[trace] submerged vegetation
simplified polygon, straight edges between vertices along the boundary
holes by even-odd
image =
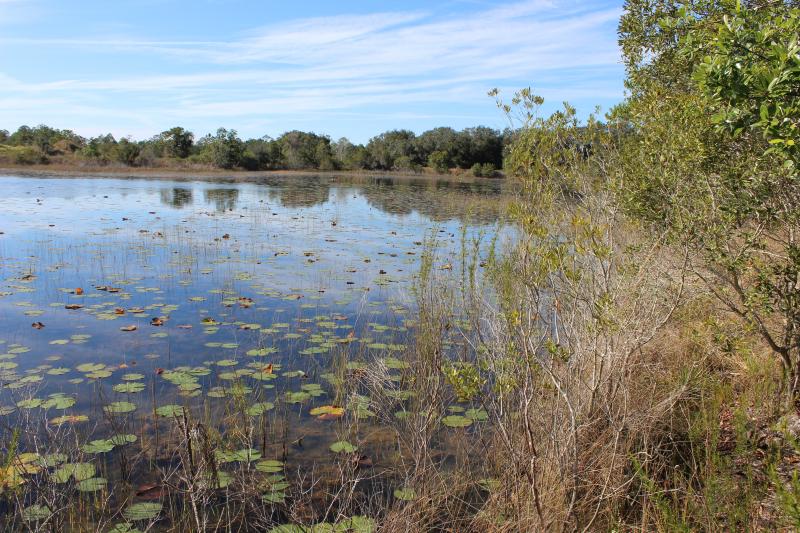
[[[795,239],[798,219],[798,89],[800,85],[800,8],[792,2],[762,0],[685,2],[629,0],[619,26],[630,96],[603,118],[580,122],[571,106],[548,116],[541,114],[542,99],[526,89],[498,106],[518,123],[503,162],[520,187],[513,192],[440,183],[398,190],[392,180],[366,179],[358,186],[327,180],[184,186],[112,181],[119,191],[80,193],[62,181],[11,180],[8,208],[3,214],[0,362],[3,455],[0,465],[0,515],[9,529],[125,531],[774,531],[800,528],[798,383],[800,379],[800,257]],[[385,134],[373,148],[395,162],[405,135]],[[170,157],[186,157],[192,147],[177,136]],[[244,152],[215,150],[222,167]],[[446,157],[433,146],[427,162],[445,167]]]

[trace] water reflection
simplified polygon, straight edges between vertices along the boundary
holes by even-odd
[[[204,190],[204,198],[207,204],[213,204],[217,212],[233,211],[237,206],[240,190],[237,188],[216,188],[214,189],[208,189]]]
[[[193,190],[185,187],[175,187],[171,188],[167,188],[161,189],[160,194],[161,203],[179,209],[189,206],[193,203]]]
[[[162,204],[178,209],[193,205],[193,195],[201,193],[206,203],[212,205],[217,212],[236,211],[242,202],[240,194],[244,190],[256,185],[255,194],[286,208],[302,209],[329,204],[334,205],[345,204],[348,198],[363,197],[371,207],[392,215],[405,216],[417,213],[437,222],[456,220],[484,224],[491,224],[501,217],[510,196],[506,190],[507,186],[499,180],[468,181],[452,181],[443,179],[339,176],[335,177],[322,176],[287,177],[274,176],[241,183],[229,182],[227,187],[217,187],[199,182],[190,187],[186,186],[160,188],[160,199]]]

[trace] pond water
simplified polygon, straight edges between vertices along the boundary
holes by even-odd
[[[364,421],[357,434],[347,433],[360,458],[372,466],[390,458],[390,439],[371,429],[369,397],[345,396],[335,387],[345,374],[380,362],[398,373],[404,368],[403,353],[414,336],[415,311],[412,287],[426,249],[436,246],[436,270],[460,270],[464,241],[489,243],[499,229],[506,196],[499,182],[455,183],[423,179],[276,177],[254,183],[92,178],[71,179],[0,176],[0,412],[3,449],[32,454],[20,460],[32,466],[18,478],[5,473],[5,486],[32,484],[30,477],[53,476],[84,494],[103,493],[114,513],[144,502],[161,502],[168,496],[158,482],[178,455],[173,429],[192,416],[220,435],[215,448],[220,466],[244,462],[274,476],[266,498],[279,506],[292,490],[281,471],[331,462],[331,445],[343,441],[343,423],[350,416]],[[230,418],[236,407],[248,418],[246,436]],[[34,507],[41,497],[32,489],[22,503]],[[94,465],[87,475],[77,475],[75,464]],[[71,448],[52,443],[57,439],[69,440]],[[13,428],[26,428],[15,438]],[[142,519],[129,512],[126,520]],[[223,489],[228,481],[214,479]]]

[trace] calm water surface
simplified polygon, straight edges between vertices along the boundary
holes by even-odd
[[[308,412],[316,406],[345,404],[334,389],[333,360],[345,360],[352,370],[380,359],[402,368],[396,359],[413,335],[414,301],[410,290],[427,242],[436,240],[438,269],[459,271],[463,227],[467,238],[489,242],[497,230],[504,197],[499,183],[457,184],[425,180],[397,181],[389,179],[273,178],[257,183],[174,182],[125,179],[59,179],[1,176],[0,181],[0,401],[5,441],[13,424],[39,418],[54,427],[70,427],[83,443],[122,433],[136,435],[138,441],[124,446],[169,446],[151,440],[168,411],[153,414],[160,406],[184,406],[196,412],[212,413],[234,395],[264,408],[263,416],[282,417],[282,436],[263,440],[260,452],[294,463],[326,458],[330,444],[339,439],[334,421],[319,421]],[[86,454],[100,464],[119,450]],[[369,412],[368,404],[344,407]]]

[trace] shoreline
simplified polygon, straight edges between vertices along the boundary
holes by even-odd
[[[212,170],[144,168],[79,168],[63,166],[34,165],[30,166],[0,166],[0,175],[25,177],[118,179],[144,179],[174,181],[211,181],[216,180],[241,183],[255,182],[264,178],[293,178],[326,177],[334,179],[341,177],[356,178],[386,178],[404,180],[418,180],[459,182],[466,183],[488,182],[505,183],[505,178],[481,178],[466,174],[458,174],[418,173],[398,171],[350,171],[346,170],[336,171],[277,170],[263,171]]]

